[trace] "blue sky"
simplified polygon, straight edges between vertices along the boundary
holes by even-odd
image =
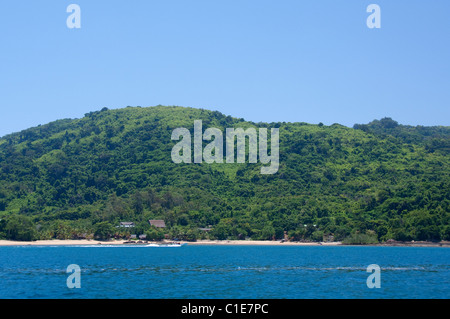
[[[283,0],[277,1],[257,0],[142,0],[122,1],[48,0],[42,1],[2,0],[0,6],[0,136],[62,118],[79,118],[88,112],[107,108],[119,108],[129,106],[178,105],[218,110],[226,114],[254,121],[274,122],[281,121],[352,125],[388,116],[405,125],[450,125],[450,0],[421,1],[341,0]],[[366,26],[367,6],[376,2],[381,8],[381,29],[370,29]],[[67,29],[67,5],[77,3],[81,9],[81,29]]]

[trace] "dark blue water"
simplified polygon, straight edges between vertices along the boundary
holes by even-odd
[[[188,246],[179,248],[161,248],[114,246],[55,247],[33,246],[0,247],[0,298],[168,298],[172,299],[189,298],[199,299],[214,298],[244,298],[248,299],[285,298],[291,299],[308,298],[450,298],[450,248],[395,247],[364,247],[288,246],[281,247],[265,246]],[[381,288],[368,289],[366,282],[369,275],[366,267],[375,263],[381,267]],[[66,281],[69,275],[66,270],[70,264],[80,265],[81,288],[68,289]]]

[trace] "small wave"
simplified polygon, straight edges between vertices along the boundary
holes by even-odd
[[[115,247],[119,247],[118,245],[104,244],[93,244],[91,245],[77,245],[65,246],[68,247],[73,247],[90,248],[106,248]],[[122,247],[126,247],[124,246],[119,246]]]
[[[238,271],[366,271],[368,267],[358,266],[298,266],[274,267],[251,267],[239,266],[235,268]],[[384,267],[380,266],[381,270],[390,271],[426,271],[431,269],[419,266],[403,267],[398,267],[392,266]]]
[[[382,271],[383,270],[401,271],[420,271],[427,270],[427,268],[418,266],[413,266],[415,267],[380,267]]]

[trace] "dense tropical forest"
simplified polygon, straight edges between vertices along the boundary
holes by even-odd
[[[5,136],[0,139],[0,239],[22,240],[96,238],[127,238],[133,234],[146,234],[148,239],[157,240],[165,237],[192,240],[205,238],[216,239],[262,239],[267,240],[287,238],[298,241],[343,241],[349,243],[375,243],[391,239],[403,241],[418,240],[438,241],[450,239],[450,127],[417,127],[402,125],[387,117],[367,124],[356,124],[351,128],[336,124],[331,125],[299,123],[255,123],[225,115],[219,112],[193,108],[157,106],[145,108],[137,107],[91,112],[80,119],[64,119]],[[192,132],[194,120],[203,120],[203,129],[214,127],[223,131],[227,128],[280,128],[280,167],[275,175],[260,174],[261,163],[221,164],[172,163],[171,151],[176,142],[170,139],[174,128],[185,127]],[[166,228],[155,228],[147,222],[151,219],[165,220]],[[119,222],[135,222],[135,228],[118,228]]]

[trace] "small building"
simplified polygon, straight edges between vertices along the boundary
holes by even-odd
[[[145,240],[147,236],[145,234],[141,234],[140,236],[139,234],[139,239],[144,240]]]
[[[149,220],[150,225],[153,226],[157,227],[158,228],[165,228],[166,226],[164,220]]]
[[[132,234],[131,236],[130,234],[130,239],[136,239],[136,237],[137,239],[136,234]]]
[[[208,232],[212,230],[212,228],[206,227],[204,228],[198,228],[198,230],[206,232]]]
[[[124,228],[130,228],[135,227],[135,226],[134,222],[120,222],[119,227]]]

